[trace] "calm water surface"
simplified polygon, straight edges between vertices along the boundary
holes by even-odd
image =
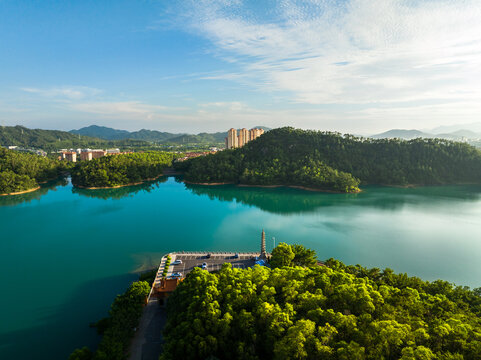
[[[0,198],[0,359],[66,359],[72,349],[85,345],[95,346],[99,340],[89,324],[104,316],[115,295],[121,292],[137,277],[136,272],[156,266],[162,254],[177,250],[203,250],[252,251],[259,249],[261,228],[266,229],[268,250],[273,247],[273,236],[276,242],[301,243],[316,250],[321,259],[337,258],[348,264],[360,264],[370,267],[386,267],[430,280],[441,278],[463,285],[481,287],[481,186],[430,187],[411,189],[368,187],[360,194],[325,194],[285,188],[269,189],[226,186],[212,187],[188,185],[170,178],[139,186],[108,190],[75,190],[68,182],[51,184],[34,193]]]

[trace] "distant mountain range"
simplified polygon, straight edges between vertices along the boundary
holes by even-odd
[[[147,141],[158,142],[162,142],[168,139],[178,137],[184,134],[178,134],[166,132],[162,132],[153,130],[149,130],[143,129],[138,131],[132,132],[125,130],[120,130],[102,126],[93,125],[76,130],[71,130],[70,133],[87,136],[108,140],[114,140],[131,139]]]
[[[438,134],[445,133],[450,133],[460,131],[465,131],[465,130],[477,133],[481,133],[481,122],[477,122],[475,123],[461,124],[444,126],[440,126],[433,129],[427,132]]]
[[[204,146],[223,144],[228,132],[189,134],[164,132],[144,129],[132,132],[94,125],[69,132],[56,130],[31,129],[18,125],[0,127],[0,145],[6,146],[13,145],[25,147],[41,148],[45,150],[52,150],[64,148],[93,147],[149,148],[154,144],[181,145],[187,145],[198,144]],[[398,138],[408,140],[421,137],[426,138],[442,138],[457,141],[464,141],[481,148],[481,132],[464,129],[458,129],[452,132],[436,133],[432,130],[423,131],[419,130],[394,129],[370,136],[375,139],[386,138]],[[272,129],[262,126],[256,126],[267,131]]]
[[[409,140],[417,138],[440,138],[457,141],[467,141],[472,140],[477,141],[481,138],[481,134],[470,130],[462,129],[451,132],[439,133],[431,132],[427,132],[413,129],[411,130],[397,129],[393,129],[379,134],[369,136],[376,139],[387,138],[396,138]]]
[[[124,139],[120,140],[107,140],[89,136],[85,136],[57,130],[30,129],[22,126],[0,126],[0,145],[7,146],[17,146],[25,148],[38,148],[46,150],[56,150],[64,148],[107,147],[146,147],[151,145],[148,142],[137,140]]]
[[[94,137],[107,140],[116,140],[129,139],[146,141],[158,143],[186,144],[190,143],[209,144],[223,143],[226,136],[227,136],[227,132],[206,133],[200,133],[195,135],[191,134],[162,132],[154,130],[148,130],[144,129],[137,131],[131,132],[124,130],[119,130],[102,126],[93,125],[76,130],[71,130],[70,133],[81,135]],[[262,128],[266,131],[271,129],[263,126],[257,126],[257,128]]]
[[[18,125],[16,126],[0,126],[0,145],[5,146],[17,146],[27,148],[38,148],[46,150],[56,150],[64,148],[109,147],[132,148],[149,148],[156,144],[173,145],[200,146],[218,145],[223,144],[228,132],[204,133],[197,134],[173,133],[142,129],[142,130],[132,132],[94,125],[75,130],[69,132],[57,130],[31,129]],[[267,131],[271,129],[261,126],[257,126]]]

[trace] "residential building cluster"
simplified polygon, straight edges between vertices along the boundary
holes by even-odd
[[[225,139],[226,148],[228,149],[235,148],[239,148],[243,146],[250,141],[251,141],[262,135],[264,132],[264,130],[260,128],[255,128],[248,130],[244,128],[240,129],[238,135],[236,129],[232,128],[228,131],[228,135]]]
[[[105,156],[111,155],[126,154],[133,153],[131,152],[122,152],[118,149],[109,149],[105,150],[101,149],[93,149],[95,150],[87,149],[79,149],[75,150],[71,149],[68,151],[64,148],[60,153],[59,160],[64,160],[74,162],[76,162],[78,158],[83,161],[88,161]]]

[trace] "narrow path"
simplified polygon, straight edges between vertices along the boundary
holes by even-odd
[[[151,298],[144,309],[140,323],[130,348],[130,353],[129,360],[158,360],[161,352],[162,336],[162,330],[166,321],[166,308],[159,306],[158,299]]]

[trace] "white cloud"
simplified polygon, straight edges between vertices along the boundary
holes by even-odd
[[[102,93],[102,91],[98,89],[89,87],[81,86],[64,86],[60,87],[42,88],[24,87],[20,89],[25,92],[39,95],[44,97],[51,98],[63,99],[72,100],[78,100],[98,95]]]
[[[481,3],[477,0],[444,0],[422,1],[378,0],[352,0],[344,2],[284,0],[264,3],[272,5],[261,14],[241,2],[209,1],[191,1],[186,8],[186,19],[190,27],[213,42],[220,56],[238,64],[240,71],[214,77],[248,82],[262,91],[286,91],[291,93],[293,101],[311,104],[351,104],[394,103],[410,101],[455,100],[469,99],[476,102],[481,98]]]
[[[85,102],[70,104],[69,107],[74,110],[101,115],[106,117],[121,118],[134,118],[148,120],[153,119],[160,111],[164,111],[168,109],[167,107],[147,104],[136,101],[125,101],[123,102]]]
[[[227,109],[233,111],[240,111],[249,110],[248,106],[244,103],[236,101],[232,102],[215,102],[200,104],[201,109],[202,108],[217,109]]]

